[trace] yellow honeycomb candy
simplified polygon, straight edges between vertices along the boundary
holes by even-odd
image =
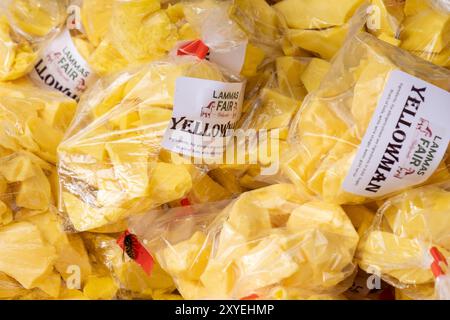
[[[432,285],[434,281],[431,265],[433,261],[430,251],[433,247],[438,249],[448,260],[450,254],[449,227],[450,221],[448,217],[450,193],[445,185],[429,186],[411,190],[388,200],[380,209],[379,215],[361,241],[356,255],[360,266],[363,270],[372,269],[378,270],[382,277],[397,287],[402,288],[428,284]]]
[[[348,174],[379,101],[393,70],[400,70],[429,82],[445,90],[449,89],[447,70],[430,64],[422,65],[420,60],[408,55],[400,62],[397,57],[402,56],[402,50],[389,45],[362,31],[339,52],[332,64],[326,79],[317,90],[311,93],[298,112],[291,125],[293,130],[288,140],[295,151],[283,160],[282,168],[286,175],[299,186],[306,187],[326,201],[341,204],[357,204],[369,201],[370,199],[359,195],[346,192],[342,185]],[[448,171],[443,161],[435,172],[425,183],[429,184],[448,180]]]
[[[311,92],[319,88],[321,82],[329,70],[331,65],[326,61],[321,59],[313,58],[306,67],[304,71],[301,76],[301,79],[304,85],[308,92]]]
[[[333,6],[328,1],[320,0],[308,0],[304,1],[288,0],[282,0],[274,6],[284,16],[289,27],[297,29],[322,29],[333,26],[342,25],[351,17],[358,7],[364,1],[358,0],[344,0]]]
[[[175,163],[161,151],[161,144],[164,133],[171,119],[176,79],[183,76],[221,81],[228,81],[218,68],[208,62],[198,60],[192,57],[183,57],[173,60],[169,60],[152,63],[136,71],[122,73],[110,79],[104,79],[97,82],[80,105],[72,127],[65,139],[59,146],[59,170],[62,193],[61,209],[66,210],[75,228],[79,231],[85,231],[116,223],[132,213],[137,213],[186,197],[193,187],[195,174],[187,165]],[[84,184],[83,188],[71,188],[70,185],[79,185]]]
[[[133,219],[131,226],[143,240],[150,252],[154,253],[164,270],[172,276],[181,295],[187,299],[239,299],[255,294],[260,298],[273,298],[273,288],[281,286],[287,290],[297,290],[303,293],[304,298],[345,289],[341,282],[351,275],[354,269],[353,258],[359,238],[351,222],[340,206],[317,201],[310,201],[309,195],[300,192],[291,184],[277,184],[268,187],[244,193],[220,211],[224,204],[211,204],[195,207],[183,215],[183,209],[176,209],[172,212],[166,212],[151,222],[158,227],[154,230],[144,226],[146,217]]]

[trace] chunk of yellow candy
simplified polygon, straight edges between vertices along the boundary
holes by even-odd
[[[368,235],[360,245],[357,255],[360,267],[365,271],[370,267],[375,267],[384,274],[392,276],[402,283],[407,284],[421,284],[433,281],[433,275],[431,271],[428,267],[422,269],[423,263],[423,259],[425,255],[423,244],[413,239],[399,237],[391,233],[379,231],[372,231]]]
[[[87,203],[78,199],[77,197],[67,192],[62,193],[65,209],[70,219],[76,230],[80,231],[84,231],[97,228],[119,220],[124,217],[125,210],[121,208],[110,207],[96,208],[91,206]]]
[[[34,176],[23,181],[20,185],[16,198],[16,202],[17,206],[35,210],[44,210],[48,207],[51,202],[51,189],[49,181],[47,177],[41,168],[35,166],[34,170],[35,174]]]
[[[109,0],[87,0],[83,1],[81,9],[81,17],[84,29],[85,29],[87,37],[94,46],[98,46],[107,33],[109,29],[111,21],[112,11],[113,2]]]
[[[13,41],[11,34],[11,29],[6,17],[0,15],[0,61],[1,59],[0,68],[0,80],[2,81],[15,80],[26,74],[32,67],[34,62],[37,58],[37,54],[33,50],[30,44],[24,39],[17,43]]]
[[[115,297],[118,290],[119,289],[113,278],[107,276],[103,277],[95,276],[90,276],[83,290],[83,294],[88,298],[94,300],[110,300]]]
[[[306,67],[304,71],[301,76],[301,80],[309,93],[319,88],[320,84],[325,76],[328,72],[332,64],[324,60],[316,58],[313,58]]]
[[[195,232],[190,239],[176,244],[165,249],[159,253],[162,261],[164,261],[163,266],[170,274],[176,277],[182,277],[191,280],[198,280],[203,272],[207,264],[211,249],[206,237],[204,233],[200,232]]]
[[[4,202],[0,200],[0,226],[9,224],[9,223],[13,221],[13,214],[11,210],[8,205]]]
[[[306,91],[304,86],[301,80],[301,76],[304,71],[306,66],[305,62],[295,58],[286,56],[284,57],[280,57],[276,59],[276,66],[278,86],[284,95],[296,99],[304,100],[303,99],[306,95]]]
[[[450,42],[450,16],[447,14],[436,11],[437,10],[428,9],[406,18],[403,23],[403,29],[400,35],[401,43],[400,47],[406,50],[414,51],[439,52],[446,48]]]
[[[282,238],[278,239],[276,234],[271,237],[263,238],[256,246],[243,256],[236,260],[236,262],[243,276],[236,284],[239,288],[240,295],[244,296],[256,288],[264,287],[275,284],[295,273],[299,268],[292,255],[282,248],[279,243]]]
[[[326,29],[320,30],[307,29],[303,30],[299,29],[290,29],[287,34],[288,38],[293,44],[298,46],[303,49],[310,51],[317,54],[322,58],[329,61],[337,52],[343,44],[348,31],[349,25],[347,24],[341,26],[331,27]]]
[[[127,195],[131,198],[145,196],[148,191],[148,163],[149,155],[148,148],[144,145],[137,142],[115,142],[111,143],[107,143],[105,147],[113,165],[115,174],[121,187],[127,191]]]
[[[0,168],[0,173],[9,183],[18,182],[22,182],[33,177],[35,174],[35,167],[32,162],[30,158],[24,155],[19,155],[9,160],[3,161],[2,160]]]
[[[177,165],[160,162],[150,171],[149,196],[155,203],[161,204],[182,198],[192,187],[192,180],[190,175],[185,166],[181,165]]]
[[[251,77],[256,75],[258,70],[258,68],[264,60],[266,56],[265,52],[261,49],[254,45],[250,43],[248,43],[246,50],[243,66],[241,72],[242,75],[246,77]]]
[[[64,18],[64,8],[62,4],[57,1],[47,0],[12,0],[10,3],[8,8],[14,22],[20,28],[25,32],[32,36],[42,37],[46,35],[60,24]]]
[[[230,9],[230,17],[246,32],[257,39],[276,40],[280,32],[280,20],[275,10],[264,0],[235,0]]]
[[[0,261],[0,271],[5,273],[18,281],[24,288],[29,289],[33,288],[40,277],[48,273],[51,269],[56,258],[56,253],[53,247],[45,243],[38,228],[33,224],[26,222],[18,222],[0,228],[0,254],[2,258]]]
[[[358,7],[362,4],[363,0],[344,0],[335,5],[330,5],[330,2],[325,0],[304,0],[300,1],[294,0],[282,0],[273,6],[284,16],[289,27],[297,29],[321,29],[334,26],[342,25],[351,17]]]
[[[370,31],[378,36],[382,34],[394,40],[400,30],[403,19],[404,18],[403,5],[402,3],[390,2],[382,0],[371,0],[372,5],[377,9],[372,14],[372,18],[376,20],[377,25],[372,29]]]

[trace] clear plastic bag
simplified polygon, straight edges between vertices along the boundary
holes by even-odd
[[[383,40],[400,47],[418,56],[435,64],[446,67],[450,67],[450,39],[448,35],[450,32],[450,6],[447,0],[407,0],[403,2],[391,0],[376,0],[371,2],[374,6],[373,17],[369,20],[374,23],[368,24],[370,32]]]
[[[97,279],[103,277],[110,277],[114,280],[115,286],[111,292],[116,297],[120,299],[156,299],[166,297],[176,298],[172,296],[175,286],[170,276],[164,272],[158,264],[154,264],[150,275],[148,274],[120,248],[117,242],[117,236],[100,234],[84,233],[83,238],[91,255],[95,257],[97,274]],[[100,286],[96,288],[92,285],[92,290],[87,292],[88,296],[93,297],[102,291]]]
[[[350,19],[361,5],[367,1],[361,0],[347,0],[336,2],[331,5],[329,1],[323,0],[310,0],[306,1],[284,0],[277,3],[273,6],[284,18],[286,22],[287,28],[284,32],[287,51],[285,47],[285,54],[292,55],[298,50],[292,49],[292,47],[306,51],[318,56],[326,60],[330,60],[342,46],[351,27]]]
[[[130,222],[130,231],[136,234],[152,255],[173,278],[181,295],[187,299],[241,299],[251,297],[255,299],[294,299],[317,298],[321,296],[335,296],[351,285],[350,277],[354,271],[353,257],[359,238],[350,221],[341,207],[311,200],[289,184],[279,184],[245,193],[232,202],[222,202],[174,209],[158,214],[152,212],[146,215],[133,217]]]
[[[0,226],[0,237],[2,245],[0,249],[2,258],[0,262],[0,288],[1,298],[40,299],[63,299],[72,297],[76,299],[83,299],[83,294],[79,290],[86,282],[92,271],[90,261],[82,240],[79,235],[65,233],[62,227],[62,222],[55,208],[50,206],[49,209],[40,211],[23,209],[15,213],[15,221],[5,226]]]
[[[208,190],[198,190],[203,186],[195,184],[202,176],[201,172],[188,161],[180,158],[177,164],[177,156],[165,149],[161,150],[161,144],[172,117],[176,79],[183,76],[198,79],[206,79],[227,82],[240,82],[240,78],[228,74],[209,62],[200,60],[190,56],[184,56],[151,63],[144,67],[99,80],[83,98],[80,103],[74,120],[58,150],[59,161],[58,168],[61,190],[60,208],[67,213],[76,230],[83,231],[100,227],[120,221],[133,212],[147,210],[174,201],[183,199],[196,186],[199,198],[208,198],[205,194]],[[205,189],[217,190],[213,183],[205,184]],[[209,197],[221,197],[220,193]]]
[[[5,225],[13,221],[15,213],[21,210],[36,210],[43,211],[47,210],[50,204],[55,203],[57,182],[55,165],[56,161],[56,149],[61,140],[75,112],[76,102],[61,94],[37,88],[26,82],[19,83],[1,83],[0,89],[0,225]]]
[[[0,81],[6,81],[18,79],[28,73],[32,68],[38,57],[39,50],[58,32],[64,20],[65,14],[65,1],[39,0],[4,0],[0,5]]]
[[[363,269],[380,276],[386,281],[398,288],[402,289],[407,296],[418,299],[448,299],[449,286],[446,272],[445,259],[450,259],[450,231],[449,222],[450,198],[449,183],[439,185],[427,186],[407,191],[402,194],[387,200],[380,209],[371,227],[361,240],[356,255],[359,266]],[[435,284],[436,292],[426,289]]]
[[[394,47],[365,32],[360,32],[351,36],[334,59],[330,70],[317,90],[308,95],[292,123],[289,141],[296,149],[283,164],[283,171],[294,183],[305,186],[326,201],[343,204],[352,204],[365,202],[371,200],[365,196],[347,192],[343,189],[343,183],[348,175],[374,113],[381,98],[387,83],[394,71],[399,70],[426,81],[446,91],[450,90],[449,71],[422,60],[400,49]],[[445,155],[443,161],[426,183],[445,181],[450,178]]]

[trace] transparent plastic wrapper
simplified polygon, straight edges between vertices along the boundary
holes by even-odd
[[[65,233],[62,226],[62,222],[53,206],[48,209],[39,211],[26,209],[22,209],[16,213],[14,222],[4,226],[0,226],[0,252],[1,256],[0,263],[0,299],[84,299],[83,294],[79,289],[85,284],[92,270],[89,258],[82,239],[79,235]]]
[[[196,206],[177,208],[158,214],[154,212],[141,216],[132,217],[130,223],[130,231],[137,236],[152,255],[161,265],[164,270],[173,277],[178,290],[185,299],[298,299],[336,297],[351,285],[351,276],[355,269],[353,257],[359,238],[350,221],[340,206],[312,200],[289,184],[279,184],[245,193],[232,202],[227,201]]]
[[[379,275],[386,281],[403,291],[407,296],[418,299],[450,299],[448,293],[450,288],[447,261],[450,257],[450,230],[449,223],[450,197],[449,184],[445,183],[410,190],[386,201],[379,211],[372,226],[361,240],[356,255],[360,267],[370,273]],[[434,286],[435,291],[429,289]]]
[[[323,59],[330,60],[337,52],[344,43],[347,35],[351,28],[350,19],[362,4],[368,4],[363,0],[344,0],[330,4],[330,2],[325,0],[310,0],[306,1],[288,0],[284,0],[277,3],[273,6],[285,19],[287,27],[284,33],[285,41],[284,51],[286,55],[298,55],[300,47],[300,52],[306,51],[318,56]]]
[[[170,276],[162,270],[158,264],[154,264],[151,274],[147,274],[142,267],[130,258],[119,246],[117,242],[117,236],[87,233],[82,236],[91,255],[95,256],[96,266],[98,272],[97,277],[92,277],[91,280],[94,284],[99,278],[111,276],[114,280],[115,286],[111,286],[110,296],[114,296],[120,299],[177,299],[176,295],[171,293],[175,290],[175,286]],[[102,289],[88,283],[88,288],[84,290],[88,297],[96,298]]]
[[[40,49],[58,32],[64,20],[66,1],[38,0],[4,0],[0,5],[0,81],[6,81],[18,79],[28,73],[33,67],[37,60]]]
[[[235,73],[240,73],[246,77],[254,77],[258,75],[259,69],[281,52],[280,41],[280,37],[274,36],[269,42],[263,38],[258,38],[248,32],[237,19],[233,14],[234,10],[239,6],[239,2],[228,1],[206,0],[194,1],[181,2],[175,5],[181,7],[184,17],[181,22],[188,26],[192,27],[202,40],[209,48],[208,60],[220,65]],[[274,11],[263,1],[249,1],[250,8],[256,9],[260,6],[269,12]],[[260,17],[248,16],[247,19],[264,19],[264,17]]]
[[[441,66],[450,67],[450,7],[448,1],[442,0],[430,0],[426,1],[406,0],[404,10],[405,17],[402,23],[399,39],[401,40],[400,47],[411,52],[420,57]]]
[[[76,102],[58,93],[39,89],[26,82],[19,83],[1,83],[0,89],[0,225],[5,225],[13,221],[15,213],[21,210],[32,210],[45,211],[56,200],[57,182],[55,166],[56,160],[56,149],[61,140],[75,112]]]
[[[280,173],[279,168],[290,147],[287,142],[289,128],[292,121],[307,94],[317,88],[330,67],[329,62],[318,58],[281,56],[275,59],[273,63],[264,66],[264,80],[258,86],[258,90],[245,101],[243,109],[243,115],[239,126],[241,130],[255,131],[254,139],[250,145],[253,147],[238,146],[242,149],[248,148],[249,154],[258,160],[243,173],[239,173],[237,177],[243,187],[251,189],[259,188],[263,184],[270,184],[288,181]]]
[[[371,16],[367,25],[370,32],[383,40],[408,51],[422,58],[440,66],[449,67],[450,63],[450,21],[450,7],[447,0],[407,0],[403,2],[388,0],[372,0]]]
[[[341,204],[356,204],[370,201],[419,184],[445,181],[450,178],[447,167],[448,134],[442,129],[449,117],[448,107],[450,85],[449,81],[450,73],[447,69],[436,66],[388,44],[365,32],[360,32],[352,35],[335,58],[329,71],[317,90],[308,95],[292,123],[289,141],[296,149],[282,165],[284,174],[297,184],[305,186],[326,201]],[[396,137],[405,132],[405,139]],[[425,157],[419,157],[420,151]],[[389,94],[392,90],[397,95]],[[371,152],[363,152],[369,148]],[[418,91],[420,95],[413,96]]]
[[[60,208],[67,213],[75,229],[79,231],[85,231],[105,226],[122,220],[135,211],[144,211],[173,201],[182,200],[190,191],[194,191],[199,198],[207,198],[208,189],[218,190],[213,183],[196,184],[203,174],[185,158],[177,161],[178,155],[160,147],[172,118],[176,82],[182,77],[184,82],[198,82],[202,79],[213,81],[207,83],[240,83],[241,79],[225,72],[209,62],[190,56],[180,56],[152,63],[137,70],[126,71],[115,76],[99,80],[81,100],[74,120],[58,150],[58,169],[61,191]],[[209,197],[220,197],[220,193]],[[199,190],[204,186],[205,190]]]

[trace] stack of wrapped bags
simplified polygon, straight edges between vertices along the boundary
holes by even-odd
[[[322,0],[180,0],[5,0],[0,5],[0,299],[247,299],[443,299],[450,299],[450,160],[448,152],[450,111],[450,8],[444,0],[343,0],[338,3]]]

